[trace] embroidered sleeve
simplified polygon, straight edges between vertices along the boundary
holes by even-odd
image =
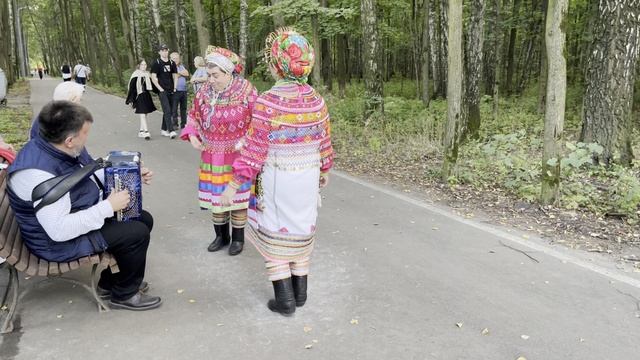
[[[269,146],[269,137],[271,129],[271,117],[269,113],[273,111],[262,96],[257,98],[253,109],[251,121],[247,132],[245,141],[239,157],[233,163],[234,176],[233,181],[238,185],[253,179],[257,174],[266,160]]]
[[[326,118],[323,124],[324,129],[323,132],[323,137],[320,143],[321,168],[321,172],[325,173],[329,171],[333,165],[334,153],[331,141],[331,133],[330,118],[328,112],[326,112]]]

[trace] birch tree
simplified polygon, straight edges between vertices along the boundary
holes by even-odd
[[[442,172],[442,180],[446,182],[451,175],[457,161],[458,156],[463,92],[462,83],[463,64],[462,63],[462,0],[449,0],[448,28],[448,72],[447,87],[447,122],[444,137],[444,156]]]
[[[380,54],[379,43],[380,39],[378,35],[376,9],[376,0],[361,0],[361,17],[363,36],[366,40],[363,45],[364,51],[364,55],[363,60],[364,64],[363,75],[365,84],[364,115],[365,126],[367,125],[374,113],[382,113],[384,108],[383,99],[383,86],[381,70],[379,66],[379,58]]]

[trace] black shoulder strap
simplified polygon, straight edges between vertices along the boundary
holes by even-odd
[[[103,161],[97,161],[81,168],[70,174],[63,175],[46,180],[35,187],[32,192],[32,202],[42,199],[38,205],[34,208],[37,213],[42,207],[52,204],[58,200],[68,192],[77,184],[100,168],[105,166]]]

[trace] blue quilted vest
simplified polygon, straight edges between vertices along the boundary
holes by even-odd
[[[19,198],[8,186],[7,193],[25,244],[33,254],[48,261],[65,262],[103,251],[107,248],[107,244],[100,232],[96,230],[64,242],[56,242],[51,239],[39,223],[36,217],[32,201],[25,201]],[[83,157],[75,158],[62,152],[38,136],[30,140],[18,154],[15,161],[8,169],[9,176],[18,171],[28,169],[38,169],[48,172],[57,176],[69,174],[87,164],[87,161],[94,161]],[[71,213],[88,208],[96,204],[100,199],[100,191],[97,185],[89,177],[82,180],[70,190],[71,206]]]

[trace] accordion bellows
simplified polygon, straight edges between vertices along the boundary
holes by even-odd
[[[123,221],[140,220],[142,211],[142,185],[140,163],[141,153],[128,151],[111,151],[105,159],[107,165],[105,168],[105,199],[113,191],[120,191],[127,189],[129,192],[131,200],[126,208],[116,212],[116,220]]]

